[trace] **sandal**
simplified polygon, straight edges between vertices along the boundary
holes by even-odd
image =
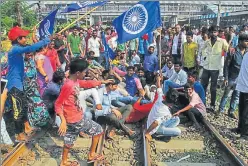
[[[96,161],[100,161],[104,159],[104,156],[99,154],[97,155],[91,160],[88,159],[87,161],[88,165],[90,163],[92,163]]]
[[[64,164],[61,165],[60,163],[60,166],[80,166],[79,162],[75,160],[76,161],[67,161],[67,164],[64,165]]]

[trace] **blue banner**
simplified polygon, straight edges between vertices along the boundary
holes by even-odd
[[[105,33],[103,32],[102,31],[101,36],[102,41],[104,48],[104,52],[106,64],[105,65],[105,69],[109,69],[110,66],[109,59],[113,60],[115,58],[115,54],[114,52],[109,46],[107,42],[105,37]]]
[[[94,7],[101,6],[108,2],[108,0],[103,0],[105,1],[86,1],[80,4],[81,3],[73,3],[67,6],[61,13],[68,13],[70,12],[79,10],[86,7]]]
[[[160,12],[160,3],[157,1],[140,1],[139,3],[135,5],[115,19],[114,18],[113,23],[112,23],[116,30],[118,35],[118,42],[121,44],[127,41],[140,37],[149,32],[151,32],[157,28],[162,26],[162,22]]]
[[[39,33],[40,39],[46,38],[47,37],[51,35],[52,33],[53,35],[55,21],[55,17],[58,10],[59,9],[57,9],[53,11],[46,17],[44,19],[39,25]]]

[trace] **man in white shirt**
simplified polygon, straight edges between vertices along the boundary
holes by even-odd
[[[173,40],[172,49],[172,55],[174,62],[182,60],[181,59],[182,44],[186,42],[186,37],[184,33],[182,32],[181,31],[181,27],[179,24],[175,26],[175,30],[176,32]]]
[[[162,69],[163,76],[164,76],[166,80],[170,78],[175,72],[173,63],[171,59],[170,58],[167,62],[167,63]]]
[[[88,52],[91,51],[93,51],[95,53],[94,56],[94,57],[97,62],[99,61],[100,53],[100,49],[102,46],[102,44],[100,38],[97,37],[97,32],[98,31],[94,30],[93,29],[92,36],[88,41]]]
[[[241,67],[237,81],[236,90],[239,91],[240,91],[239,102],[239,120],[238,127],[236,130],[236,132],[240,133],[243,138],[244,136],[247,140],[248,138],[248,53],[246,53],[243,58],[242,62]]]
[[[157,77],[157,82],[158,90],[157,88],[158,97],[157,101],[156,101],[151,110],[148,116],[147,125],[147,129],[145,133],[146,138],[150,141],[151,139],[151,135],[155,134],[161,136],[178,136],[181,134],[181,130],[177,127],[175,127],[179,124],[180,120],[179,117],[172,117],[172,115],[170,111],[168,106],[166,106],[163,102],[163,94],[162,89],[160,84],[161,78],[162,77]]]
[[[182,63],[178,61],[174,63],[174,68],[175,72],[173,74],[169,79],[164,81],[164,85],[163,90],[164,94],[166,94],[168,92],[169,88],[180,88],[184,86],[187,82],[187,74],[182,68]]]
[[[207,29],[203,28],[201,35],[199,38],[198,43],[198,51],[197,62],[199,66],[199,74],[198,76],[200,79],[203,71],[203,61],[205,54],[205,50],[203,48],[205,44],[208,39]]]

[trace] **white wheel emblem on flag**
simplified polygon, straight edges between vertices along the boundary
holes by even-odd
[[[146,9],[142,4],[138,4],[134,6],[127,11],[123,19],[122,24],[123,28],[127,33],[132,34],[137,34],[144,30],[145,26],[146,27],[148,20],[148,14]]]

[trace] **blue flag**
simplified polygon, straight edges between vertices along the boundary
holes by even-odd
[[[123,43],[130,40],[140,37],[149,32],[151,32],[155,29],[162,26],[162,22],[160,12],[160,3],[157,1],[140,1],[140,2],[132,7],[114,20],[112,24],[115,28],[118,34],[118,42],[122,44]]]
[[[86,1],[80,4],[81,3],[73,3],[67,6],[61,13],[68,13],[70,12],[79,10],[86,7],[94,7],[101,6],[108,2],[108,0],[103,0],[105,1]]]
[[[42,39],[51,35],[52,34],[53,34],[54,29],[55,17],[58,10],[57,8],[56,10],[55,10],[52,12],[46,17],[44,19],[40,24],[39,27],[39,33],[40,39]]]
[[[113,50],[111,49],[107,43],[105,36],[105,34],[103,31],[101,35],[103,46],[104,44],[104,51],[106,64],[105,65],[105,69],[109,69],[110,65],[109,63],[109,59],[113,60],[115,58],[115,54]]]

